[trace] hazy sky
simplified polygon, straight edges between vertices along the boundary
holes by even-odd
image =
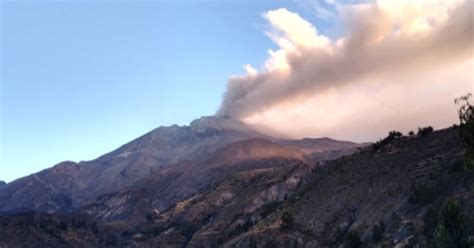
[[[238,1],[29,1],[1,1],[0,97],[1,115],[0,180],[10,181],[48,167],[64,160],[80,161],[93,159],[161,125],[186,124],[203,115],[210,115],[219,110],[259,124],[264,124],[295,137],[310,136],[326,136],[361,141],[374,140],[393,128],[406,131],[421,125],[446,126],[456,120],[452,97],[473,90],[472,57],[472,23],[466,26],[461,12],[455,20],[450,13],[457,5],[468,4],[472,12],[472,0],[420,1],[429,5],[411,6],[408,1],[319,1],[313,0],[285,1],[246,0]],[[443,37],[444,23],[467,28],[467,38],[455,32]],[[246,84],[244,95],[242,89],[232,90],[234,82]],[[221,101],[227,89],[222,106]]]
[[[218,109],[229,75],[244,73],[242,66],[247,63],[258,64],[265,60],[268,48],[277,48],[264,34],[267,25],[261,15],[266,11],[283,7],[291,9],[324,26],[330,35],[337,35],[338,30],[337,23],[329,23],[325,20],[318,20],[308,2],[301,1],[80,1],[1,1],[1,43],[0,56],[1,60],[0,95],[1,117],[0,180],[11,180],[53,165],[63,160],[72,160],[76,161],[93,159],[161,125],[179,124],[183,125],[200,116],[213,114]]]

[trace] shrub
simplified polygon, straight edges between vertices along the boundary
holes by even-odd
[[[198,230],[198,226],[188,221],[184,220],[179,220],[172,223],[171,226],[176,228],[176,229],[180,230],[183,235],[184,236],[188,239],[190,239],[194,233],[195,232]]]
[[[146,214],[145,217],[148,223],[152,223],[154,221],[155,217],[156,216],[152,213],[148,213],[150,214]]]
[[[410,135],[408,136],[414,136],[416,134],[412,131],[411,130],[408,134]]]
[[[435,231],[434,236],[435,242],[438,247],[454,248],[458,248],[469,247],[469,228],[465,216],[462,215],[459,201],[456,199],[451,197],[446,200],[443,204],[439,212],[438,220],[438,224]]]
[[[424,215],[423,220],[424,224],[423,233],[426,238],[427,236],[428,247],[435,247],[435,244],[433,238],[434,238],[433,234],[437,226],[438,222],[438,218],[439,208],[438,204],[433,204],[433,206],[428,207]]]
[[[432,202],[437,195],[438,191],[436,187],[431,187],[427,185],[415,185],[412,189],[412,191],[409,200],[410,203],[417,204],[425,205]]]
[[[434,128],[433,130],[433,127],[429,126],[421,128],[418,128],[418,135],[425,136],[433,132]]]
[[[247,231],[254,225],[253,221],[249,219],[247,219],[243,225],[242,227],[242,231],[246,232]]]
[[[105,241],[105,245],[108,246],[112,246],[112,247],[117,245],[118,241],[118,239],[115,235],[111,234],[108,234],[106,237]]]
[[[61,221],[57,224],[57,225],[59,229],[61,229],[63,231],[67,230],[68,226],[65,222]]]
[[[393,138],[391,139],[395,138],[399,138],[403,136],[403,134],[401,132],[397,131],[390,131],[389,134],[388,138],[389,137]]]
[[[385,229],[385,224],[382,219],[378,222],[380,223],[373,226],[372,231],[372,241],[375,243],[381,240],[382,240],[383,236],[384,233],[386,228]]]
[[[281,229],[284,230],[289,230],[293,228],[294,224],[294,218],[292,213],[288,211],[286,211],[282,214],[281,219],[282,223],[281,225]]]
[[[262,218],[264,218],[273,212],[277,210],[279,203],[275,201],[276,202],[273,202],[266,204],[263,206],[261,208],[260,214]],[[285,196],[286,198],[286,195]]]
[[[403,136],[403,135],[401,132],[397,131],[390,131],[387,137],[381,140],[380,140],[372,145],[373,149],[373,150],[377,150],[384,146],[385,145],[389,143],[393,140],[397,139]]]
[[[250,239],[250,241],[249,248],[257,248],[258,246],[256,239],[255,240],[252,236]]]
[[[358,233],[354,231],[350,231],[348,234],[347,238],[348,246],[350,248],[359,248],[363,247],[363,244]]]

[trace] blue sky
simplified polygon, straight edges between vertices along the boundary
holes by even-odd
[[[306,19],[315,23],[322,33],[335,36],[339,27],[326,19],[317,18],[308,1],[215,1],[211,2],[171,1],[119,1],[61,1],[2,1],[1,6],[1,62],[0,93],[1,119],[0,180],[10,181],[51,166],[63,160],[91,160],[161,125],[179,124],[184,125],[201,116],[213,114],[218,108],[229,76],[243,73],[242,64],[261,65],[267,56],[267,50],[276,46],[263,34],[267,28],[261,14],[266,11],[282,7],[297,12]]]

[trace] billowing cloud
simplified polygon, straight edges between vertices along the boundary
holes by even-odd
[[[298,117],[301,122],[313,126],[313,135],[328,135],[336,131],[342,124],[361,125],[367,117],[379,119],[367,113],[385,105],[394,106],[379,115],[398,123],[402,126],[416,123],[415,114],[420,114],[419,109],[424,109],[427,116],[431,113],[429,106],[435,106],[441,101],[451,103],[452,99],[438,99],[473,90],[472,66],[473,40],[472,0],[428,0],[424,1],[398,0],[379,0],[371,3],[355,4],[336,4],[337,15],[345,25],[346,34],[335,41],[318,32],[317,28],[297,14],[284,9],[269,11],[263,15],[272,28],[266,33],[279,47],[277,51],[270,50],[262,69],[258,70],[249,65],[245,66],[247,74],[230,78],[218,115],[227,115],[246,120],[276,126],[275,121],[289,122]],[[296,123],[294,130],[282,127],[283,131],[299,136],[296,130],[306,130]],[[424,98],[425,92],[437,92],[430,101]],[[353,132],[366,132],[361,128],[352,128]],[[401,109],[406,108],[406,104],[411,104],[415,110]],[[342,101],[345,105],[346,109],[338,109]],[[418,118],[428,121],[433,121],[433,118]],[[317,119],[326,121],[318,123]],[[454,72],[462,74],[454,76]]]

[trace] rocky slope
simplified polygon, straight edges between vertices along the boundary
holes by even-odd
[[[285,146],[280,143],[257,139],[239,142],[217,150],[213,155],[190,162],[179,163],[167,168],[178,168],[171,174],[165,170],[154,173],[126,189],[106,196],[80,210],[93,216],[93,220],[102,219],[84,228],[69,227],[65,230],[57,229],[54,235],[45,228],[37,228],[46,222],[41,218],[34,219],[33,224],[12,230],[10,223],[16,221],[17,217],[11,215],[0,218],[0,240],[6,244],[31,244],[33,238],[21,238],[25,232],[42,236],[37,242],[47,240],[79,247],[70,233],[87,233],[83,241],[97,242],[92,246],[113,247],[435,247],[434,232],[439,245],[440,236],[447,240],[446,233],[454,228],[457,236],[468,247],[468,238],[474,236],[474,175],[463,170],[462,159],[465,149],[457,129],[450,128],[422,136],[394,138],[380,146],[369,146],[351,155],[347,155],[335,160],[314,160],[318,157],[330,156],[331,152],[317,156],[310,156],[302,150]],[[201,170],[213,178],[204,185],[194,186],[202,180],[190,183],[195,190],[189,193],[187,184],[193,177],[183,177],[179,172],[180,166],[188,167],[198,175]],[[159,194],[176,186],[180,196],[175,198],[174,204],[160,208]]]
[[[106,237],[101,237],[99,233],[103,233],[104,229],[89,216],[77,214],[61,215],[53,215],[49,214],[26,212],[28,213],[21,213],[5,215],[0,213],[0,247],[5,248],[30,247],[96,247],[105,242]]]
[[[187,174],[187,178],[195,178],[190,174],[198,172],[191,170],[187,171],[195,161],[203,161],[217,150],[230,144],[248,139],[255,138],[270,140],[293,151],[299,150],[300,156],[307,156],[331,150],[337,157],[340,150],[353,151],[359,144],[323,139],[318,139],[298,141],[279,140],[262,134],[240,121],[222,117],[203,117],[194,121],[188,126],[180,126],[160,127],[113,151],[94,160],[78,163],[67,161],[50,168],[12,182],[0,189],[0,211],[16,212],[28,210],[32,210],[51,213],[56,212],[67,212],[92,203],[100,196],[110,194],[132,186],[139,181],[154,173],[156,177],[163,177],[172,178],[172,175]],[[254,154],[239,153],[235,156],[252,156],[265,152],[255,149],[246,151]],[[164,209],[175,202],[166,198],[158,208]],[[200,178],[203,179],[206,172],[201,172]],[[169,167],[181,168],[168,171]],[[192,193],[185,191],[184,195]]]
[[[44,212],[63,212],[71,210],[85,203],[91,202],[98,196],[130,185],[150,174],[155,170],[198,155],[202,156],[228,144],[245,139],[265,136],[248,127],[243,123],[234,119],[211,117],[204,117],[193,122],[188,126],[180,126],[160,127],[111,152],[91,161],[77,163],[73,162],[63,162],[51,168],[13,182],[0,190],[0,211],[12,211],[24,209],[38,210]]]
[[[377,150],[367,149],[351,156],[342,158],[317,168],[311,180],[303,190],[290,200],[279,206],[275,212],[262,221],[255,223],[250,230],[225,243],[225,247],[248,247],[252,245],[259,247],[365,247],[369,246],[386,247],[434,247],[433,233],[439,221],[442,204],[450,197],[459,203],[462,214],[464,237],[474,237],[474,193],[474,178],[472,174],[465,172],[462,166],[462,157],[465,150],[459,137],[457,130],[447,129],[423,137],[396,139]],[[285,218],[292,220],[290,226],[283,223]],[[458,247],[471,247],[466,244]],[[283,217],[284,213],[292,218]]]
[[[103,220],[132,219],[137,220],[137,212],[130,212],[129,209],[146,209],[160,212],[167,209],[179,201],[184,200],[200,192],[210,189],[229,176],[241,172],[276,167],[275,163],[268,161],[297,161],[301,163],[313,163],[315,154],[318,154],[318,161],[331,158],[336,155],[341,156],[355,151],[354,143],[347,144],[346,148],[341,150],[331,150],[325,151],[314,144],[315,153],[308,153],[307,149],[301,150],[292,146],[288,147],[263,139],[251,139],[234,143],[218,150],[209,156],[205,156],[173,165],[158,171],[146,177],[135,184],[120,191],[102,196],[92,204],[84,207],[83,210]]]

